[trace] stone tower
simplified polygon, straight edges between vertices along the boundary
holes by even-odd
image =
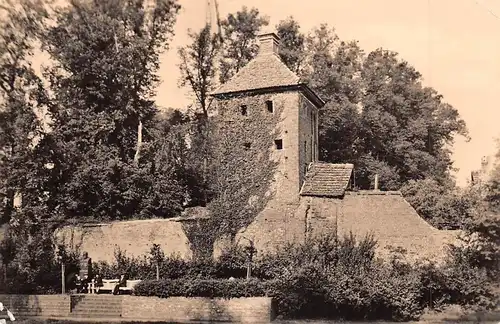
[[[273,159],[278,162],[277,173],[275,177],[275,199],[283,203],[299,200],[299,194],[309,164],[318,160],[318,111],[325,103],[282,62],[278,53],[279,49],[279,37],[273,32],[259,35],[259,51],[256,57],[252,60],[234,76],[212,94],[216,99],[218,114],[230,118],[246,118],[251,122],[259,123],[267,116],[273,115],[278,118],[273,140],[268,144],[271,148]]]

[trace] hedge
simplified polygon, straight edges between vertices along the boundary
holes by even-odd
[[[142,296],[155,296],[164,298],[171,297],[196,297],[221,298],[258,297],[266,296],[266,284],[258,279],[247,280],[243,279],[228,280],[214,279],[201,279],[193,278],[191,279],[181,279],[149,280],[142,281],[135,286],[134,294]]]

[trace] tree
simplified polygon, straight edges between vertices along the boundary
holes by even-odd
[[[196,113],[193,119],[189,134],[192,139],[192,149],[193,155],[191,171],[195,174],[201,175],[200,184],[195,185],[197,189],[202,189],[197,193],[201,196],[197,199],[202,205],[206,205],[209,199],[207,177],[210,154],[209,125],[208,126],[210,108],[212,101],[210,94],[214,89],[217,83],[216,76],[216,72],[217,68],[216,63],[217,56],[220,50],[220,35],[211,33],[210,25],[208,24],[197,33],[188,30],[188,35],[191,41],[186,47],[179,49],[179,54],[181,61],[179,68],[181,73],[180,86],[189,87],[191,92],[195,94],[197,103],[195,110]]]
[[[499,149],[495,157],[496,159],[493,169],[487,178],[485,188],[479,188],[480,192],[484,200],[484,207],[479,210],[477,217],[472,220],[468,225],[466,229],[468,234],[474,238],[477,245],[474,251],[475,261],[480,265],[488,269],[490,274],[497,283],[500,278],[500,186],[500,139],[497,143]]]
[[[303,80],[327,103],[320,111],[319,131],[320,159],[327,162],[340,163],[350,162],[355,164],[356,185],[364,190],[372,187],[374,174],[379,174],[381,189],[398,189],[409,180],[431,178],[446,186],[451,180],[452,165],[450,148],[456,135],[468,136],[465,124],[455,109],[444,101],[434,89],[422,86],[422,78],[419,72],[398,57],[397,53],[378,49],[366,56],[355,41],[348,42],[340,40],[334,29],[325,24],[313,29],[306,39],[305,51],[299,41],[295,50],[290,40],[300,39],[299,25],[290,18],[277,26],[281,37],[284,41],[282,59],[287,63],[292,56],[292,63],[288,63],[290,68],[294,69],[293,58],[305,57],[299,71]]]
[[[330,74],[333,70],[334,51],[339,39],[333,28],[331,28],[326,24],[322,24],[318,27],[313,29],[309,34],[306,41],[306,50],[309,54],[307,57],[306,64],[303,75],[303,78],[316,93],[324,100],[328,102],[330,97],[334,94],[332,90],[327,87],[332,84],[331,81]]]
[[[325,24],[313,29],[306,38],[298,30],[298,24],[290,17],[288,20],[282,21],[278,27],[279,34],[284,41],[282,58],[289,67],[299,73],[302,77],[319,95],[327,104],[320,110],[319,141],[321,160],[334,163],[357,162],[359,139],[359,104],[361,100],[362,91],[360,75],[364,54],[356,42],[346,42],[340,41],[334,29]],[[297,61],[300,66],[298,70],[295,66]]]
[[[485,191],[485,199],[488,205],[489,210],[495,213],[500,214],[500,156],[500,139],[497,139],[497,152],[495,156],[494,166],[490,173],[485,175],[486,176]]]
[[[256,38],[261,28],[269,24],[269,18],[261,16],[258,9],[254,8],[248,9],[245,5],[242,9],[234,14],[230,13],[225,20],[221,22],[222,31],[224,39],[224,44],[222,47],[222,59],[220,63],[220,82],[225,83],[252,59],[257,54],[258,46]]]
[[[379,49],[370,53],[364,61],[362,73],[363,89],[360,138],[362,139],[363,155],[360,167],[364,171],[362,183],[367,186],[377,169],[393,169],[392,173],[381,179],[382,186],[391,189],[396,189],[409,180],[433,178],[442,183],[449,181],[452,168],[451,152],[449,148],[453,143],[455,135],[468,136],[467,129],[457,110],[443,101],[443,97],[431,88],[422,86],[421,74],[403,60],[398,59],[397,53]]]
[[[23,0],[16,4],[9,1],[2,8],[4,12],[0,34],[0,215],[0,223],[9,222],[15,212],[14,205],[14,198],[17,192],[23,194],[23,205],[27,207],[38,203],[38,199],[41,193],[40,189],[43,185],[36,176],[37,170],[43,169],[43,162],[37,151],[37,141],[43,134],[42,125],[36,114],[44,103],[44,93],[42,83],[31,66],[30,60],[34,47],[34,43],[40,31],[44,30],[44,19],[48,16],[42,1]]]
[[[53,166],[51,174],[52,190],[49,204],[60,217],[82,217],[89,216],[102,219],[175,215],[182,207],[184,192],[177,181],[174,168],[153,159],[155,146],[154,130],[158,110],[152,98],[158,82],[159,55],[168,45],[179,8],[176,0],[166,0],[156,1],[153,6],[145,1],[108,0],[104,1],[74,0],[67,6],[56,10],[56,25],[49,30],[43,39],[44,47],[55,63],[46,74],[54,94],[49,111],[52,130],[45,143],[50,149]]]
[[[155,127],[154,134],[155,141],[153,151],[156,152],[154,158],[158,165],[169,165],[173,167],[176,177],[186,192],[186,197],[185,201],[186,207],[191,206],[205,206],[210,197],[203,172],[202,150],[205,146],[209,147],[210,139],[200,143],[201,139],[200,133],[198,129],[199,123],[198,119],[194,119],[187,114],[175,109],[170,109],[163,112],[157,116],[158,122]]]
[[[215,61],[219,47],[219,35],[215,34],[211,35],[210,25],[207,25],[197,33],[188,30],[188,35],[191,42],[186,46],[179,49],[179,55],[181,62],[179,66],[181,74],[180,83],[180,87],[189,87],[196,97],[197,103],[201,109],[201,113],[204,119],[207,120],[211,101],[209,95],[214,88],[216,81],[214,78],[216,70]]]
[[[311,85],[327,103],[320,113],[319,137],[320,157],[325,161],[341,163],[351,162],[356,163],[359,157],[359,131],[360,127],[359,108],[362,92],[362,83],[360,79],[360,72],[364,54],[356,42],[344,42],[339,40],[333,29],[329,30],[327,25],[322,25],[309,36],[308,45],[312,52],[309,78]]]
[[[481,206],[481,199],[476,191],[472,190],[472,188],[460,189],[450,185],[444,186],[432,178],[420,180],[411,180],[405,184],[401,189],[402,193],[407,201],[415,208],[418,214],[434,226],[440,229],[464,229],[469,222],[475,218],[477,213]]]
[[[279,53],[282,60],[289,68],[292,71],[297,74],[301,74],[302,65],[306,57],[306,53],[305,49],[306,39],[305,35],[300,32],[300,24],[291,16],[286,19],[281,21],[276,27],[277,33],[280,39],[280,46]]]

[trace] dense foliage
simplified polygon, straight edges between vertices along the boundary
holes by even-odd
[[[269,18],[261,15],[257,8],[247,8],[245,5],[241,10],[235,13],[229,13],[225,19],[221,22],[222,30],[222,37],[224,41],[221,48],[222,54],[220,62],[220,82],[225,83],[243,67],[257,54],[258,50],[257,36],[263,27],[269,25]]]
[[[56,12],[57,24],[49,28],[43,41],[44,48],[55,62],[46,74],[53,92],[49,109],[51,132],[46,135],[44,142],[50,150],[53,167],[51,171],[51,181],[58,184],[48,204],[56,205],[59,213],[76,217],[90,215],[100,219],[123,219],[131,216],[144,217],[176,214],[181,208],[183,191],[175,176],[175,170],[168,159],[159,164],[156,155],[163,153],[156,146],[154,134],[155,120],[158,111],[153,99],[154,90],[159,81],[157,73],[161,51],[166,48],[173,29],[179,7],[175,0],[157,1],[153,7],[143,1],[133,3],[125,1],[78,1]]]
[[[270,296],[275,298],[280,316],[290,318],[311,318],[378,319],[406,320],[418,318],[425,307],[440,308],[450,304],[492,306],[494,299],[488,285],[488,277],[483,270],[469,267],[463,259],[452,253],[448,264],[439,267],[433,264],[410,265],[398,258],[386,263],[375,258],[376,241],[370,235],[358,241],[353,235],[336,239],[331,234],[311,239],[307,243],[288,245],[274,253],[261,255],[252,265],[253,278],[249,281],[245,280],[247,260],[244,250],[235,246],[225,251],[218,260],[188,261],[162,255],[160,262],[160,280],[156,280],[154,273],[154,262],[151,254],[142,258],[129,258],[122,252],[118,252],[116,262],[112,264],[95,264],[105,278],[115,278],[127,268],[133,279],[143,279],[135,288],[135,295],[166,297],[173,296],[227,298],[258,296]]]
[[[36,293],[40,294],[53,293],[60,293],[61,289],[61,262],[65,263],[65,273],[68,280],[78,269],[78,254],[73,251],[68,251],[60,250],[63,258],[58,260],[56,256],[57,249],[54,245],[52,236],[53,228],[49,228],[44,226],[22,226],[11,226],[0,245],[0,258],[3,270],[0,276],[0,292],[4,293],[25,294]]]
[[[25,0],[17,6],[5,7],[7,13],[2,30],[5,40],[1,43],[2,59],[2,102],[0,130],[2,134],[0,172],[2,181],[0,191],[1,197],[2,221],[7,222],[12,218],[14,194],[22,193],[22,217],[35,220],[74,218],[96,220],[173,216],[181,211],[184,203],[194,191],[187,187],[192,181],[180,160],[185,149],[184,139],[172,134],[179,122],[174,119],[167,120],[159,111],[153,99],[155,89],[158,84],[159,55],[168,47],[179,6],[175,0],[156,1],[152,6],[144,1],[135,2],[119,1],[75,1],[46,12],[42,2]],[[50,58],[50,64],[43,68],[44,83],[31,67],[30,61],[38,39],[42,49]],[[49,17],[55,24],[44,24]]]
[[[412,180],[407,182],[400,190],[406,199],[416,210],[418,214],[434,226],[441,229],[464,229],[467,224],[476,217],[479,210],[482,204],[480,194],[476,189],[471,187],[465,188],[458,188],[451,186],[444,186],[432,179],[426,179],[422,180]]]
[[[467,136],[467,130],[456,109],[444,102],[442,97],[434,89],[422,86],[422,75],[407,62],[399,58],[397,53],[381,49],[374,50],[366,55],[356,42],[348,42],[340,40],[333,29],[324,24],[314,30],[307,39],[305,46],[300,44],[303,36],[292,17],[277,26],[280,36],[284,38],[282,58],[295,71],[297,58],[306,57],[299,72],[308,83],[328,104],[321,112],[320,125],[321,159],[330,162],[352,162],[357,166],[356,183],[360,188],[371,188],[374,173],[379,173],[381,188],[398,189],[407,181],[428,178],[434,179],[442,183],[449,181],[452,164],[449,148],[455,135]],[[297,45],[303,49],[303,53],[297,53]]]
[[[11,225],[0,247],[3,269],[2,286],[19,293],[54,292],[60,289],[60,262],[55,257],[51,224],[70,218],[100,220],[178,216],[185,206],[207,205],[213,216],[210,221],[184,228],[199,257],[191,261],[166,256],[156,249],[143,258],[130,258],[118,250],[114,264],[99,263],[95,266],[104,277],[117,277],[126,270],[131,278],[144,279],[135,293],[164,297],[178,295],[216,297],[272,295],[278,301],[279,313],[288,317],[339,317],[354,319],[388,318],[402,320],[417,318],[424,307],[451,304],[490,306],[490,281],[498,281],[500,168],[496,168],[482,193],[472,188],[462,191],[454,187],[450,146],[457,135],[467,136],[467,128],[457,112],[434,89],[423,86],[421,74],[394,52],[378,49],[366,54],[355,41],[342,41],[326,23],[306,34],[301,33],[299,23],[290,16],[276,27],[283,42],[279,53],[284,62],[328,103],[320,112],[320,156],[326,162],[355,163],[355,186],[364,189],[371,188],[374,175],[379,174],[381,189],[399,189],[423,217],[439,228],[463,228],[465,246],[452,248],[446,266],[410,265],[400,260],[385,263],[375,259],[373,239],[325,237],[286,247],[273,254],[263,255],[253,265],[254,280],[244,281],[247,260],[244,252],[234,246],[215,262],[210,257],[215,239],[225,236],[233,238],[237,231],[250,223],[269,198],[267,190],[275,167],[266,151],[278,120],[256,115],[253,124],[246,119],[230,120],[233,126],[227,129],[223,115],[213,118],[209,94],[220,81],[227,81],[257,54],[256,36],[270,20],[253,7],[228,14],[221,23],[221,35],[211,35],[209,26],[189,34],[192,43],[179,50],[181,78],[179,83],[194,92],[197,101],[185,114],[175,110],[160,111],[153,97],[159,82],[159,55],[167,49],[180,7],[176,0],[139,1],[113,0],[77,0],[48,11],[43,1],[23,0],[5,7],[0,34],[0,222]],[[52,61],[40,77],[29,64],[37,42]],[[76,271],[76,253],[67,254],[67,274]],[[20,208],[13,205],[18,192],[23,195]],[[245,99],[237,98],[231,103],[237,106]],[[234,109],[229,103],[217,108]],[[253,138],[249,149],[246,138]]]
[[[8,222],[12,213],[15,192],[22,192],[24,210],[39,218],[87,218],[101,220],[174,216],[187,205],[207,205],[222,194],[213,185],[218,171],[212,168],[219,147],[210,123],[211,100],[208,95],[220,81],[226,81],[257,54],[257,34],[270,21],[255,8],[244,8],[223,18],[219,35],[212,34],[209,27],[189,32],[191,43],[179,49],[181,78],[180,85],[190,89],[198,100],[186,116],[165,120],[152,98],[158,83],[159,56],[168,46],[179,9],[176,0],[162,0],[149,7],[145,1],[133,2],[108,0],[97,2],[89,0],[74,1],[51,11],[44,11],[42,3],[34,0],[23,0],[21,14],[11,8],[5,20],[2,70],[15,72],[2,77],[3,114],[0,132],[11,135],[2,137],[1,187],[3,220]],[[353,162],[356,166],[356,186],[369,189],[374,173],[380,174],[381,188],[398,189],[410,180],[431,179],[442,186],[450,181],[451,160],[448,148],[456,134],[467,135],[465,125],[456,110],[442,101],[442,97],[433,90],[422,86],[421,74],[394,53],[379,49],[365,55],[356,42],[343,42],[328,25],[322,24],[306,35],[301,32],[299,23],[290,16],[276,27],[282,42],[280,54],[284,62],[315,90],[328,103],[320,113],[320,156],[326,162]],[[44,69],[45,85],[29,65],[33,41],[38,39],[52,63]],[[48,124],[45,128],[36,117],[36,110],[44,111]],[[46,17],[56,23],[45,24]]]
[[[34,48],[34,41],[39,37],[39,33],[44,27],[44,23],[47,13],[41,1],[31,1],[25,0],[16,4],[8,2],[5,7],[6,11],[1,11],[4,18],[0,23],[0,223],[9,222],[17,211],[14,205],[16,194],[22,192],[25,197],[24,202],[25,208],[28,213],[41,211],[38,201],[44,192],[40,190],[43,185],[44,171],[44,161],[39,148],[33,143],[43,131],[42,124],[37,117],[43,107],[44,101],[43,88],[41,80],[36,74],[30,63],[30,58]]]
[[[155,296],[164,298],[180,296],[185,297],[229,298],[250,297],[261,297],[266,295],[266,291],[264,283],[257,279],[251,280],[242,279],[230,280],[190,278],[192,279],[181,279],[173,280],[169,279],[161,280],[141,281],[134,289],[134,294],[142,296]]]

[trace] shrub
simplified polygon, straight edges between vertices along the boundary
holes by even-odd
[[[247,271],[247,256],[245,251],[243,247],[236,245],[232,245],[227,249],[222,251],[221,256],[213,263],[214,269],[214,276],[218,278],[245,278]],[[254,272],[254,276],[259,274]]]
[[[413,273],[399,273],[390,267],[375,263],[372,268],[361,269],[355,270],[340,266],[323,271],[313,264],[306,264],[289,272],[278,279],[268,282],[268,295],[276,299],[279,315],[288,318],[341,318],[347,320],[368,320],[379,319],[402,320],[417,319],[423,309],[419,303],[420,291],[419,278]]]
[[[211,279],[186,278],[180,279],[149,280],[142,281],[135,286],[134,294],[141,296],[156,296],[164,298],[171,297],[196,297],[219,298],[229,298],[248,297],[265,296],[266,293],[265,284],[261,281],[257,279],[247,280],[237,279],[233,280],[221,279]]]
[[[277,312],[281,317],[288,318],[315,318],[322,317],[327,306],[326,299],[325,288],[327,280],[323,272],[312,264],[308,264],[291,271],[284,271],[280,277],[266,282],[268,295],[276,300]]]
[[[39,226],[31,232],[22,227],[10,231],[3,240],[0,245],[0,252],[5,262],[6,278],[2,278],[3,283],[1,284],[0,289],[3,293],[22,294],[46,294],[59,293],[61,290],[61,265],[55,256],[55,248],[52,238],[50,229],[42,226]],[[66,254],[66,276],[76,269],[78,263],[76,253],[70,252]]]
[[[103,261],[94,263],[93,268],[104,278],[119,278],[125,271],[131,279],[151,280],[156,279],[156,264],[158,261],[160,278],[171,279],[175,279],[183,277],[196,276],[194,273],[204,273],[203,269],[211,267],[205,262],[199,262],[195,263],[186,261],[175,255],[167,257],[162,254],[160,259],[155,259],[151,254],[143,257],[131,257],[127,256],[125,251],[118,249],[115,252],[115,261],[111,264]]]
[[[449,304],[472,305],[491,305],[486,273],[470,265],[468,261],[455,250],[444,267],[428,264],[411,265],[397,258],[387,262],[375,259],[376,242],[370,234],[359,240],[351,234],[340,238],[330,235],[310,238],[305,244],[290,244],[272,253],[259,255],[253,266],[253,280],[241,279],[246,276],[246,256],[244,250],[235,246],[223,252],[219,260],[201,259],[193,261],[184,261],[178,257],[166,257],[157,251],[156,255],[161,257],[160,264],[161,280],[155,280],[155,262],[153,257],[128,258],[118,252],[115,264],[102,267],[103,271],[119,274],[118,269],[129,269],[132,275],[144,280],[136,286],[135,295],[167,297],[173,296],[223,298],[262,296],[274,297],[279,315],[286,318],[321,318],[355,320],[416,320],[425,307],[437,308]],[[229,277],[238,278],[234,280],[223,279]]]
[[[486,269],[472,266],[460,259],[455,259],[452,254],[450,259],[442,268],[432,264],[423,265],[414,270],[419,272],[421,285],[421,304],[433,308],[438,309],[451,304],[466,306],[474,305],[486,308],[494,307],[495,301],[491,289],[491,284]]]

